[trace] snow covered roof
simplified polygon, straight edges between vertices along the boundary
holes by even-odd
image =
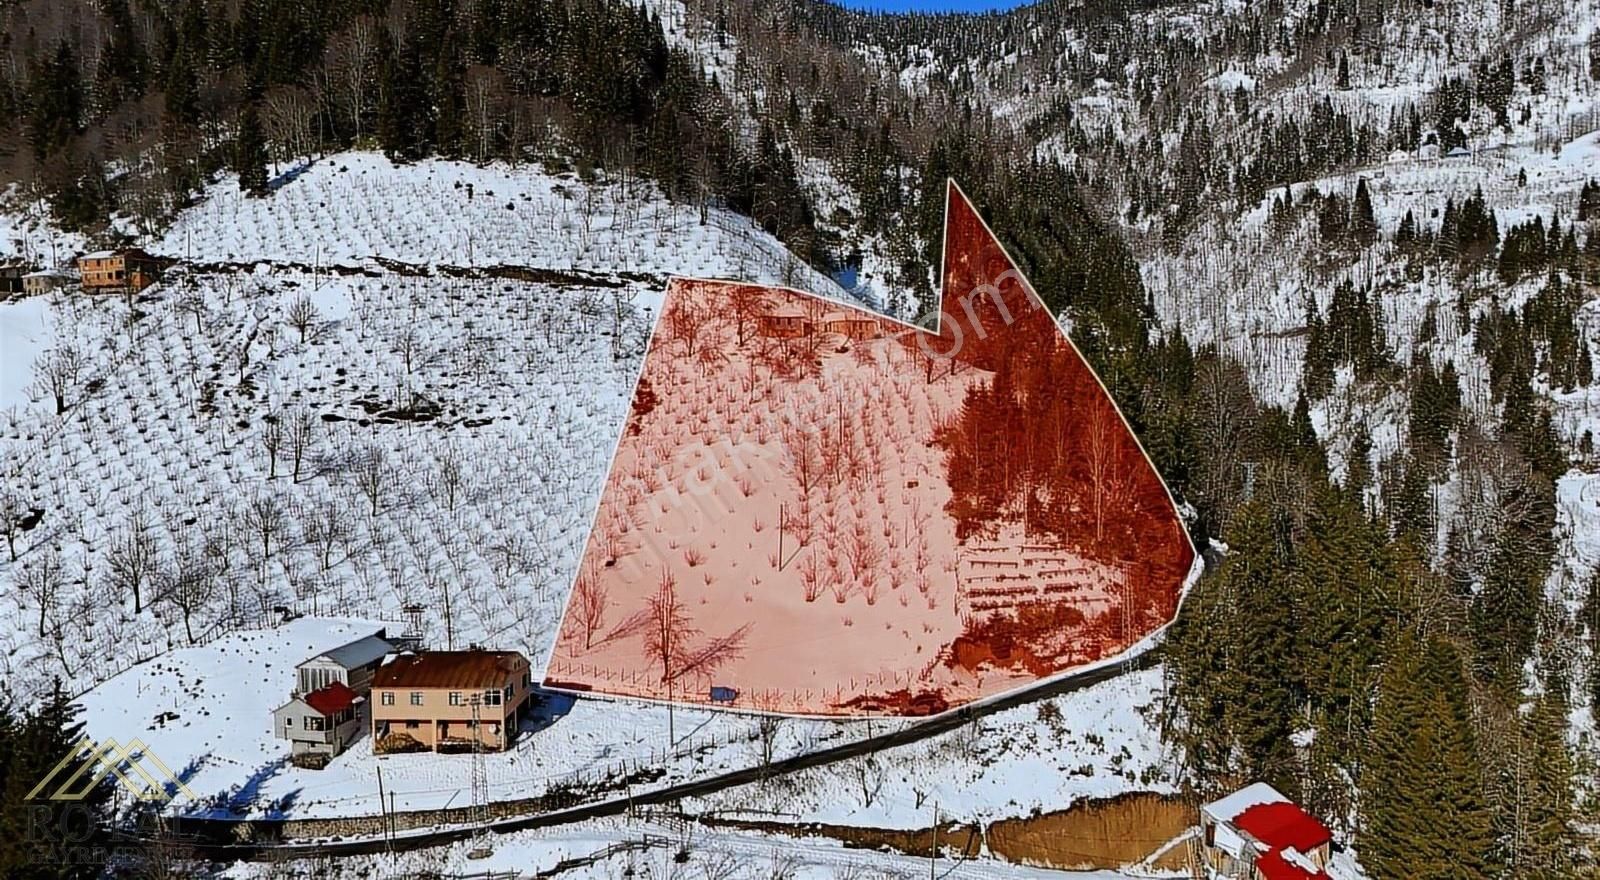
[[[1238,814],[1232,823],[1239,829],[1273,850],[1295,850],[1304,854],[1331,841],[1331,833],[1327,827],[1292,802],[1276,802],[1255,805]]]
[[[1259,851],[1256,864],[1264,880],[1326,880],[1327,876],[1306,854],[1331,841],[1330,830],[1269,784],[1255,783],[1201,808],[1204,814],[1244,835],[1243,840],[1228,834],[1232,844],[1227,849],[1237,855],[1236,848],[1249,844]]]
[[[346,669],[353,669],[377,662],[395,650],[393,645],[384,638],[381,629],[379,633],[366,636],[311,658],[306,663],[326,659]]]
[[[25,278],[55,278],[70,279],[76,277],[76,274],[69,271],[57,268],[47,268],[28,273],[23,276]]]
[[[1266,782],[1258,782],[1203,806],[1201,811],[1219,821],[1233,823],[1236,818],[1250,808],[1263,804],[1290,803],[1289,799]]]
[[[140,248],[132,247],[112,250],[101,250],[85,254],[79,259],[107,259],[119,256],[135,259],[152,260],[160,259]]]

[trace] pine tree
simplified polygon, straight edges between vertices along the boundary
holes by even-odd
[[[1564,694],[1548,692],[1534,702],[1534,708],[1523,721],[1523,740],[1528,746],[1530,794],[1525,824],[1529,834],[1520,854],[1520,875],[1538,880],[1564,880],[1574,875],[1574,855],[1578,850],[1574,796],[1574,763],[1566,741],[1568,704]]]
[[[1371,245],[1377,238],[1377,228],[1374,211],[1366,178],[1362,177],[1358,180],[1350,222],[1351,233],[1356,242],[1364,246]]]
[[[268,188],[268,159],[265,142],[255,103],[246,103],[240,114],[238,135],[235,144],[233,167],[238,176],[241,191],[252,196],[264,195]]]
[[[52,56],[42,64],[36,73],[29,110],[29,135],[37,158],[42,159],[59,150],[82,129],[84,106],[83,88],[79,76],[78,57],[71,44],[63,40],[58,43]]]
[[[27,795],[71,751],[82,730],[77,707],[71,704],[58,685],[35,713],[20,716],[9,706],[0,703],[0,877],[22,880],[85,880],[102,875],[104,858],[97,855],[98,838],[78,839],[84,824],[99,825],[110,795],[109,784],[103,782],[81,802],[27,800]],[[69,779],[82,765],[72,761],[56,779]],[[60,829],[72,828],[71,839],[64,838]]]
[[[1437,636],[1424,640],[1406,632],[1392,646],[1380,682],[1368,758],[1361,772],[1363,825],[1358,840],[1364,866],[1373,877],[1436,878],[1440,880],[1480,880],[1488,875],[1495,842],[1470,709],[1467,704],[1468,685],[1457,650]]]
[[[1417,236],[1416,231],[1416,223],[1412,209],[1408,208],[1396,232],[1395,243],[1403,249],[1407,249],[1414,245]]]

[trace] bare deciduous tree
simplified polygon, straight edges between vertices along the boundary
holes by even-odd
[[[283,417],[284,433],[291,464],[293,482],[299,482],[303,465],[314,441],[316,425],[316,418],[307,408],[297,406],[293,408]]]
[[[369,502],[371,515],[376,515],[380,509],[382,500],[389,488],[391,481],[391,471],[385,455],[379,447],[369,445],[357,450],[351,460],[353,480],[358,489]]]
[[[258,491],[248,499],[243,510],[243,523],[258,542],[263,562],[271,558],[273,552],[288,527],[288,517],[282,502],[276,494],[268,491]]]
[[[10,487],[0,487],[0,535],[5,538],[11,562],[17,561],[16,539],[22,534],[24,524],[30,516],[27,502],[21,493]]]
[[[192,645],[195,641],[192,626],[192,617],[202,610],[214,595],[216,583],[213,571],[205,558],[191,548],[180,547],[162,568],[159,578],[158,599],[178,611],[183,619],[187,641]]]
[[[848,772],[860,795],[862,808],[870,808],[881,791],[885,775],[881,764],[874,754],[868,753],[851,760],[848,764]]]
[[[291,303],[285,314],[286,323],[298,333],[299,340],[303,345],[307,340],[311,331],[321,319],[321,315],[315,304],[308,295],[302,294]]]
[[[464,478],[462,457],[459,448],[452,443],[447,442],[439,451],[436,457],[438,468],[434,482],[434,488],[437,497],[443,500],[447,510],[454,512],[463,488]]]
[[[112,587],[119,593],[132,594],[135,615],[143,611],[143,591],[154,575],[158,562],[156,542],[143,511],[136,511],[124,529],[111,539],[107,559]]]
[[[47,636],[47,624],[50,614],[55,608],[66,582],[66,571],[60,552],[54,548],[49,548],[26,563],[16,575],[16,585],[20,592],[30,595],[38,609],[37,628],[38,637],[42,639]]]
[[[349,539],[350,531],[341,506],[325,499],[301,510],[300,517],[302,524],[302,535],[315,553],[322,572],[329,571],[339,560],[336,555]]]
[[[313,124],[317,110],[316,100],[305,88],[293,85],[281,85],[268,90],[264,97],[263,125],[269,140],[276,148],[280,161],[287,162],[297,157],[310,155],[314,141]]]
[[[279,454],[285,442],[285,430],[282,413],[273,410],[264,416],[261,434],[261,441],[269,460],[269,470],[268,479],[275,479]]]
[[[1088,468],[1093,499],[1096,542],[1103,540],[1106,511],[1116,491],[1121,467],[1121,433],[1124,429],[1109,400],[1099,395],[1088,407],[1089,412],[1085,424]]]
[[[53,399],[57,416],[66,412],[68,398],[75,391],[85,367],[85,359],[81,352],[70,344],[63,344],[39,357],[34,364],[35,378],[39,388]]]
[[[363,15],[351,22],[330,45],[325,56],[337,96],[336,101],[349,121],[357,142],[365,135],[363,124],[372,96],[375,91],[374,62],[380,39],[385,38],[375,21],[369,16]]]
[[[584,634],[584,647],[586,651],[591,648],[595,636],[604,625],[609,603],[607,590],[598,574],[586,567],[579,575],[574,584],[572,602],[572,615]]]

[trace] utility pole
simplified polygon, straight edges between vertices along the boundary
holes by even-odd
[[[933,805],[932,846],[930,853],[930,880],[937,880],[936,867],[938,849],[938,834],[939,812],[937,799]]]
[[[393,852],[393,844],[391,830],[391,821],[387,805],[389,802],[385,797],[382,775],[381,762],[376,767],[380,813],[383,824],[383,831],[386,848],[392,858]]]
[[[475,692],[470,697],[472,741],[471,785],[472,791],[472,813],[475,825],[474,844],[467,856],[472,859],[482,859],[493,853],[488,836],[488,792],[482,736],[481,715],[483,696],[482,692]]]

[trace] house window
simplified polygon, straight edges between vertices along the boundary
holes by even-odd
[[[420,726],[420,722],[415,720],[408,720],[406,723],[406,729],[418,729]]]
[[[510,684],[506,684],[504,691],[504,697],[507,702],[511,701],[514,691],[514,685]]]
[[[484,701],[486,705],[495,706],[501,705],[501,699],[502,695],[499,690],[489,690],[484,693]]]
[[[293,717],[289,716],[284,719],[284,725],[286,729],[293,728]]]
[[[381,704],[387,706],[391,706],[395,704],[395,694],[391,691],[384,691],[381,696]]]
[[[309,731],[319,732],[325,730],[325,720],[317,716],[304,716],[304,728]]]
[[[449,705],[454,706],[459,706],[463,705],[463,697],[462,692],[454,691],[449,692]]]
[[[410,704],[413,706],[419,706],[423,705],[423,693],[418,691],[414,691],[410,693]]]

